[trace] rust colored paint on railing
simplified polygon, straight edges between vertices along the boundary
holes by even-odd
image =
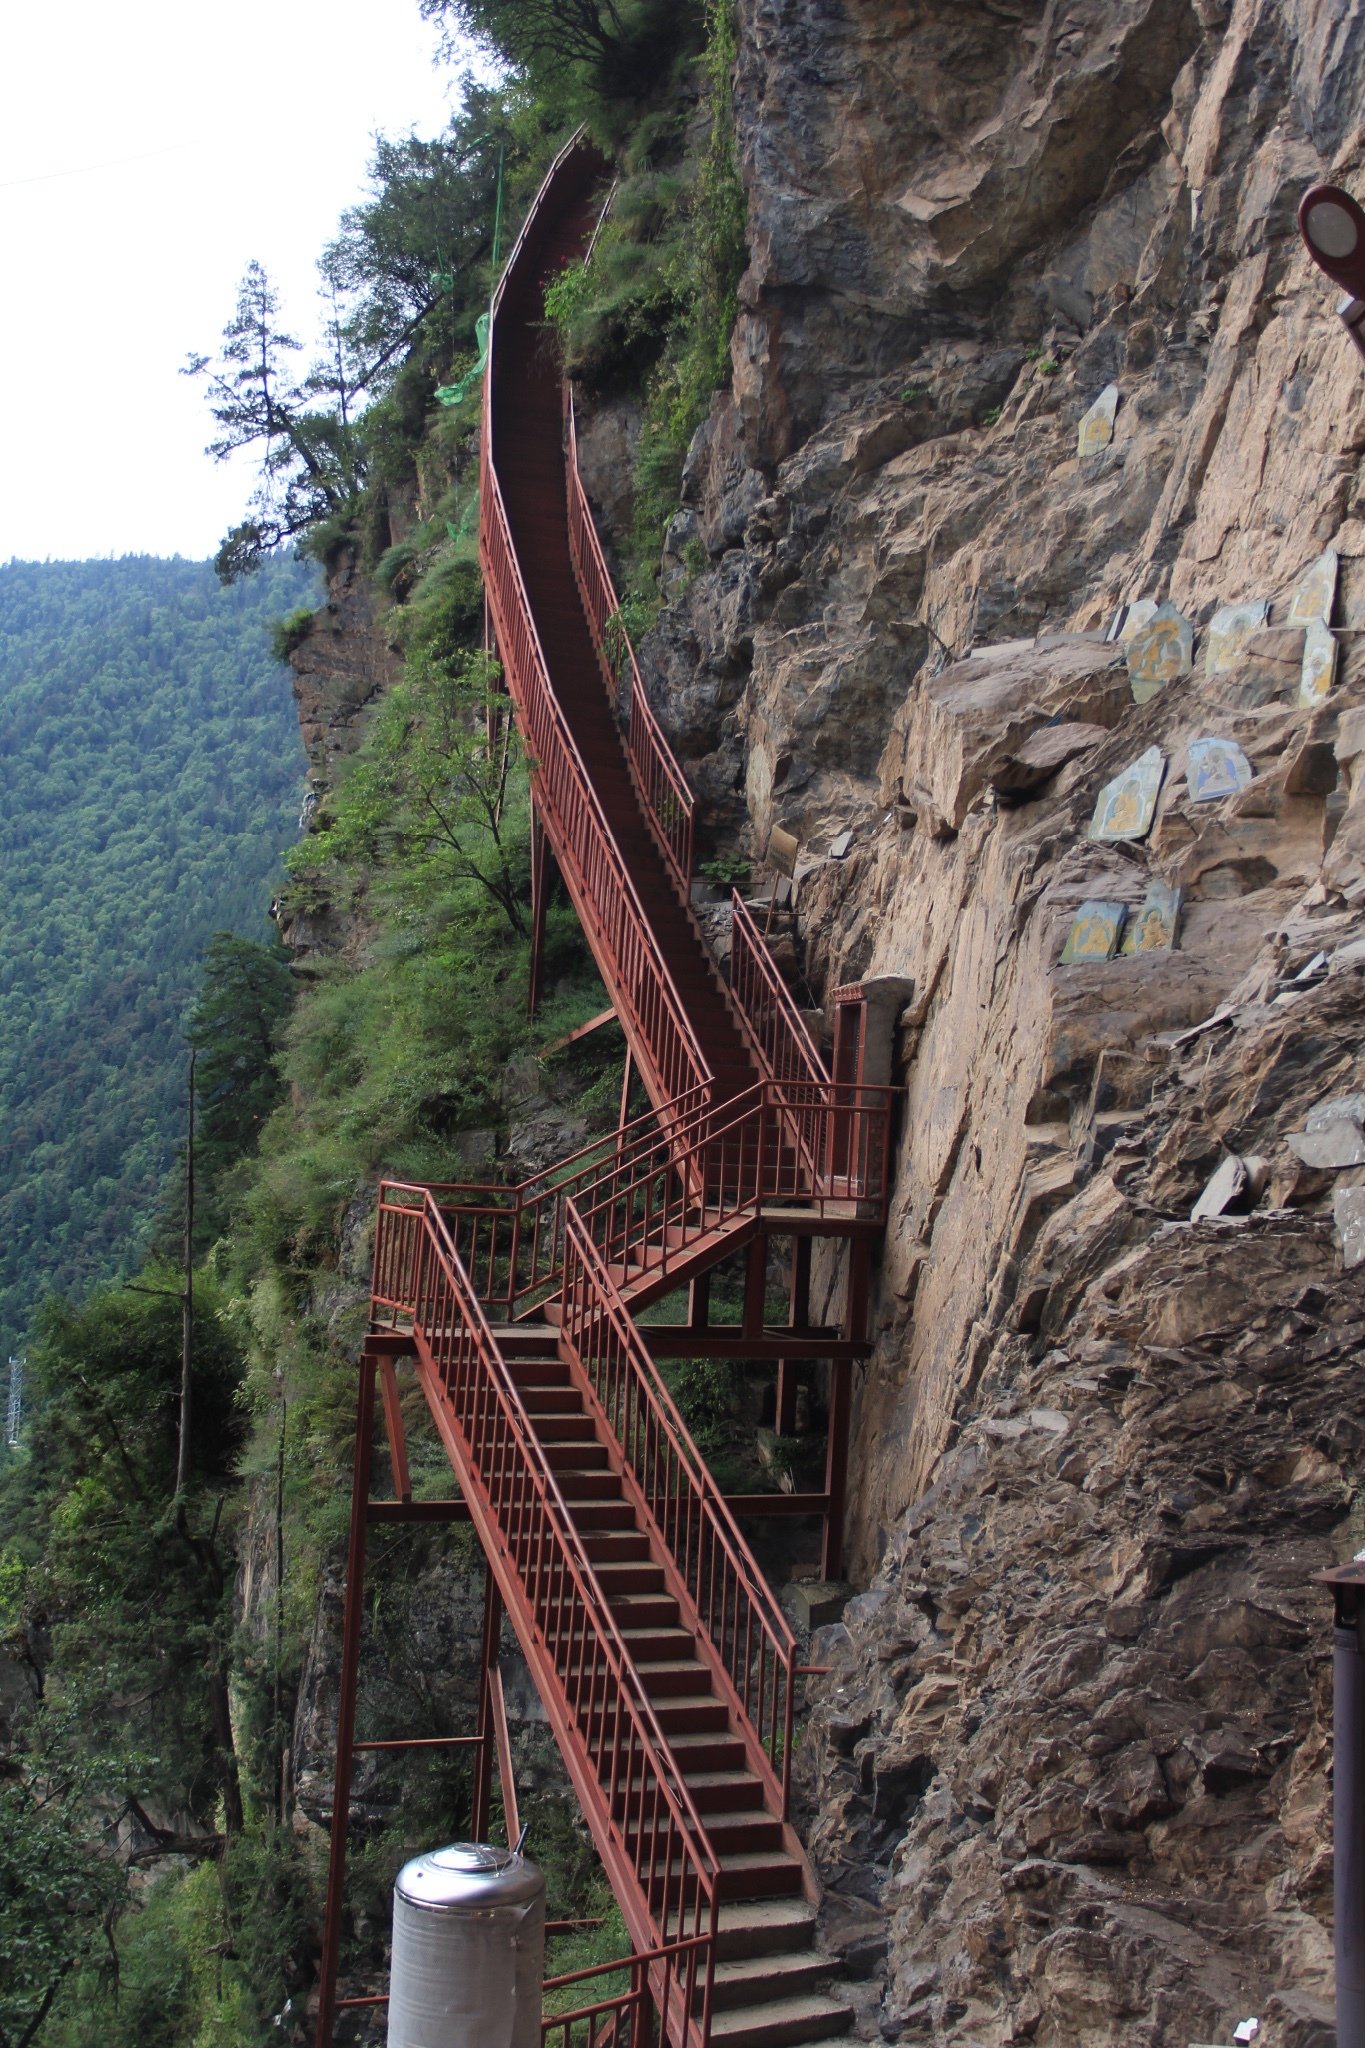
[[[742,1726],[753,1731],[751,1762],[766,1781],[782,1819],[788,1816],[796,1638],[719,1491],[614,1284],[582,1217],[571,1201],[566,1223],[567,1251],[561,1332],[585,1375],[600,1412],[624,1453],[626,1479],[633,1480],[637,1506],[674,1562],[683,1594],[680,1604],[687,1624],[714,1654]]]
[[[712,1077],[550,684],[548,669],[517,566],[496,474],[486,459],[481,512],[481,558],[500,657],[532,766],[532,788],[563,875],[636,1052],[660,1099],[670,1099]]]
[[[705,1963],[705,1943],[692,1939],[545,1980],[544,1994],[574,1994],[574,2010],[542,2018],[542,2048],[651,2048],[655,2038],[652,2021],[656,2012],[681,2017],[696,2011]],[[597,1979],[627,1975],[628,1987],[592,2000],[586,1988]]]
[[[531,764],[533,795],[552,841],[559,866],[622,1017],[624,1027],[656,1100],[666,1100],[713,1078],[557,699],[516,555],[497,468],[495,366],[498,312],[546,196],[559,179],[575,175],[576,140],[556,159],[519,239],[493,300],[481,456],[480,557],[498,650]],[[599,161],[594,153],[582,148],[585,181]]]
[[[731,992],[751,1043],[768,1078],[780,1082],[829,1083],[829,1074],[805,1021],[778,969],[764,938],[738,891],[732,892],[732,933],[729,972]]]
[[[617,1883],[643,1906],[655,1945],[672,1936],[715,1938],[717,1859],[625,1646],[556,1479],[432,1197],[420,1208],[381,1204],[375,1266],[394,1308],[410,1322],[423,1384],[539,1689],[569,1759],[587,1767],[574,1774]],[[701,2009],[709,2013],[711,1949],[707,1946]]]
[[[480,548],[490,617],[532,768],[534,802],[657,1109],[517,1188],[383,1185],[374,1253],[374,1321],[410,1335],[424,1392],[637,1947],[628,1982],[545,2024],[553,2048],[654,2048],[698,2048],[709,2038],[720,1862],[652,1706],[488,1316],[525,1316],[559,1294],[562,1350],[687,1625],[697,1630],[714,1682],[773,1807],[786,1816],[795,1678],[794,1637],[681,1419],[626,1304],[628,1285],[657,1286],[682,1259],[706,1261],[747,1230],[809,1230],[812,1220],[855,1233],[885,1216],[893,1091],[833,1084],[747,910],[736,907],[731,993],[755,1059],[771,1078],[743,1087],[744,1054],[716,1053],[721,1091],[702,1051],[708,1021],[693,1025],[655,933],[640,900],[661,900],[657,881],[637,887],[559,701],[516,551],[498,471],[494,365],[498,316],[510,278],[519,276],[518,320],[554,240],[553,220],[578,206],[601,162],[576,139],[557,158],[494,297],[483,439]],[[604,679],[623,713],[629,773],[686,914],[695,827],[693,797],[648,705],[579,475],[571,408],[565,481],[568,560]],[[509,457],[518,519],[538,508]],[[559,448],[544,450],[557,508]],[[596,760],[600,729],[586,724],[584,748]],[[592,673],[577,624],[578,676]],[[645,847],[637,826],[621,824],[626,845]],[[562,561],[556,572],[571,605],[574,589]]]
[[[887,1197],[890,1121],[894,1090],[827,1082],[761,1084],[717,1107],[700,1090],[676,1099],[664,1117],[649,1112],[553,1169],[513,1188],[443,1184],[430,1189],[484,1309],[510,1321],[542,1307],[563,1286],[566,1204],[574,1200],[608,1262],[649,1264],[661,1275],[690,1254],[699,1239],[756,1214],[765,1202],[788,1204],[846,1222],[851,1202],[867,1222],[880,1219]],[[382,1189],[383,1199],[420,1207],[429,1189],[391,1182]],[[375,1304],[392,1312],[397,1306],[384,1270],[376,1263]]]
[[[699,1238],[755,1214],[765,1202],[787,1203],[844,1221],[851,1201],[875,1222],[885,1206],[892,1090],[855,1084],[763,1083],[717,1107],[699,1090],[677,1099],[662,1117],[650,1111],[620,1131],[593,1142],[561,1165],[514,1188],[444,1185],[431,1188],[465,1268],[485,1308],[510,1321],[532,1312],[558,1293],[563,1281],[565,1207],[575,1200],[608,1261],[650,1260],[661,1274],[691,1252]],[[386,1182],[384,1198],[421,1205],[427,1188]],[[376,1268],[376,1303],[392,1308],[392,1298]]]
[[[620,604],[596,530],[578,464],[576,418],[571,389],[565,383],[566,471],[570,549],[577,585],[607,687],[624,725],[627,753],[643,805],[684,902],[688,900],[693,867],[695,799],[648,701],[631,640],[622,620]]]

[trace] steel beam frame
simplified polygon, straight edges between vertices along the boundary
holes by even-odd
[[[481,1840],[487,1831],[492,1765],[496,1755],[510,1845],[520,1833],[507,1718],[498,1660],[503,1605],[492,1572],[486,1568],[478,1721],[475,1734],[356,1740],[356,1721],[368,1530],[375,1525],[429,1526],[470,1520],[470,1509],[462,1498],[414,1502],[394,1357],[414,1354],[411,1340],[383,1334],[366,1339],[359,1370],[337,1714],[331,1829],[319,1978],[316,2048],[332,2048],[336,2015],[340,2010],[386,2004],[386,1995],[339,1999],[337,1992],[347,1859],[349,1817],[355,1758],[359,1754],[471,1748],[476,1752],[471,1832]],[[376,1406],[382,1411],[395,1498],[372,1499]]]

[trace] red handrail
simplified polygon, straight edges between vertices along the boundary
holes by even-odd
[[[667,1169],[642,1146],[574,1195],[575,1203],[605,1261],[661,1278],[690,1256],[699,1239],[720,1233],[735,1220],[755,1215],[764,1204],[791,1206],[824,1218],[846,1220],[885,1208],[894,1089],[850,1084],[761,1082],[732,1101],[700,1111],[681,1132],[668,1133]]]
[[[507,284],[516,270],[543,199],[581,143],[576,135],[555,160],[517,241],[491,304],[481,455],[480,558],[498,649],[532,766],[533,791],[568,889],[611,989],[628,1036],[657,1097],[666,1100],[713,1078],[555,694],[513,543],[496,463],[494,380],[497,320]]]
[[[729,973],[730,990],[751,1044],[770,1080],[828,1084],[830,1076],[802,1015],[779,972],[761,932],[738,891],[731,892],[733,917]]]
[[[572,1519],[572,1515],[432,1197],[424,1195],[420,1208],[382,1201],[376,1237],[376,1273],[409,1318],[425,1391],[544,1701],[584,1798],[593,1806],[594,1830],[630,1911],[632,1898],[644,1909],[652,1946],[680,1938],[706,1940],[701,1983],[702,2040],[706,2039],[716,1924],[718,1862]]]
[[[692,1439],[573,1201],[569,1202],[566,1224],[567,1242],[561,1332],[587,1378],[599,1410],[626,1456],[625,1481],[634,1480],[635,1506],[666,1547],[682,1580],[684,1620],[715,1652],[746,1734],[753,1764],[787,1818],[789,1806],[796,1638]]]
[[[497,1309],[510,1320],[528,1313],[559,1290],[563,1266],[563,1212],[566,1201],[626,1166],[643,1149],[653,1154],[670,1144],[708,1103],[708,1090],[699,1086],[656,1111],[651,1109],[625,1126],[590,1141],[573,1155],[518,1185],[426,1183],[440,1206],[457,1251],[486,1309]]]
[[[550,683],[548,670],[517,563],[486,432],[481,521],[481,561],[499,652],[531,762],[534,797],[548,829],[564,878],[636,1051],[665,1100],[711,1080],[711,1074]]]
[[[602,550],[578,465],[576,419],[571,388],[566,380],[564,391],[566,422],[566,473],[570,550],[576,580],[591,635],[610,694],[620,714],[624,709],[626,750],[646,812],[684,902],[688,901],[694,857],[695,798],[647,699],[631,639],[621,619],[620,603]]]
[[[827,1082],[762,1083],[716,1107],[699,1090],[581,1149],[567,1161],[517,1187],[430,1185],[446,1226],[484,1307],[512,1321],[531,1313],[558,1293],[563,1282],[565,1214],[571,1198],[591,1224],[595,1241],[608,1259],[662,1275],[691,1252],[696,1240],[771,1201],[843,1216],[850,1202],[880,1208],[885,1204],[890,1120],[895,1090]],[[381,1191],[420,1196],[422,1188],[388,1181]],[[376,1271],[375,1306],[395,1306]]]
[[[607,1976],[629,1972],[629,1987],[566,2013],[542,2017],[542,2048],[633,2048],[652,2048],[651,2012],[691,2011],[696,2003],[704,1943],[697,1940],[670,1945],[545,1980],[543,1993],[565,1990]],[[629,2016],[625,2032],[621,2024]]]

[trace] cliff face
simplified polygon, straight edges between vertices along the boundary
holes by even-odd
[[[1213,2042],[1256,2012],[1261,2048],[1321,2048],[1330,2038],[1329,1629],[1312,1572],[1358,1548],[1361,1424],[1351,1378],[1365,1327],[1365,1100],[1314,1116],[1363,1089],[1360,1013],[1365,955],[1365,378],[1292,228],[1296,198],[1314,176],[1361,177],[1365,10],[1356,0],[740,0],[735,114],[751,227],[730,385],[694,442],[663,564],[669,604],[641,659],[716,833],[762,852],[775,822],[801,838],[797,922],[809,990],[892,976],[908,990],[895,1043],[901,1109],[896,1199],[877,1282],[875,1346],[859,1383],[851,1537],[858,1597],[817,1643],[797,1770],[832,1943],[856,1975],[865,2038],[964,2044]],[[294,659],[319,780],[385,676],[386,656],[357,583],[333,587],[335,644],[317,632]],[[1140,910],[1180,892],[1177,945],[1062,963],[1082,903]],[[1189,670],[1135,701],[1123,608],[1164,600],[1189,622]],[[1336,682],[1316,704],[1298,701],[1312,601],[1289,614],[1308,567],[1330,547]],[[1154,747],[1163,773],[1149,831],[1110,841],[1088,836],[1100,790]],[[638,406],[618,404],[584,426],[606,517],[621,522]],[[320,1812],[330,1676],[320,1638],[302,1690],[298,1778]],[[1197,801],[1191,742],[1212,736],[1242,750],[1235,794]],[[1114,388],[1113,429],[1078,452],[1081,417]],[[292,934],[301,951],[348,944],[319,911]],[[1243,601],[1266,607],[1229,634],[1213,615]],[[1219,1168],[1228,1198],[1191,1213]],[[527,1147],[555,1150],[528,1109]]]
[[[762,852],[775,822],[802,838],[797,911],[811,989],[884,974],[913,981],[897,1043],[904,1095],[896,1202],[879,1279],[877,1346],[860,1385],[853,1542],[861,1595],[825,1639],[800,1764],[833,1937],[866,1977],[866,2031],[890,2040],[1190,2043],[1260,2013],[1263,2041],[1323,2041],[1330,1996],[1327,1610],[1311,1572],[1354,1550],[1359,1420],[1350,1380],[1365,1313],[1349,1228],[1362,1168],[1289,1143],[1317,1105],[1360,1087],[1365,874],[1365,525],[1359,496],[1365,378],[1294,232],[1293,206],[1314,176],[1359,180],[1365,20],[1354,0],[1073,0],[1073,5],[741,0],[737,121],[752,227],[732,383],[694,444],[664,566],[673,601],[645,651],[655,693],[712,813]],[[1141,907],[1156,884],[1183,891],[1177,947],[1062,965],[1060,953],[1083,901]],[[1137,600],[1170,600],[1194,629],[1192,672],[1136,703],[1115,618]],[[1299,704],[1305,621],[1288,610],[1308,566],[1329,546],[1338,553],[1335,684],[1317,706]],[[1100,788],[1154,746],[1165,773],[1150,832],[1108,844],[1087,836]],[[1236,741],[1253,778],[1226,799],[1193,800],[1190,741]],[[1228,1213],[1190,1221],[1203,1185],[1230,1153],[1249,1163]],[[1080,456],[1080,418],[1109,385],[1119,394],[1111,440]],[[1264,601],[1240,648],[1209,631],[1217,609]]]

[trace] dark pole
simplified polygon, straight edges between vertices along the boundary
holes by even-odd
[[[330,1847],[320,1966],[317,2048],[332,2048],[339,1960],[354,1749],[368,1515],[370,1493],[377,1367],[374,1355],[365,1350],[360,1365],[341,1663],[338,1685],[336,1744]]]
[[[1337,2048],[1365,2048],[1365,1639],[1365,1561],[1357,1561],[1319,1575],[1318,1582],[1330,1586],[1334,1595],[1333,1666],[1334,1696],[1333,1775],[1334,1894]]]
[[[186,1175],[182,1293],[182,1369],[179,1417],[179,1435],[175,1492],[182,1505],[189,1485],[192,1408],[193,1300],[193,1250],[195,1159],[195,1074],[197,1051],[191,1050],[188,1077],[188,1129],[186,1153]]]

